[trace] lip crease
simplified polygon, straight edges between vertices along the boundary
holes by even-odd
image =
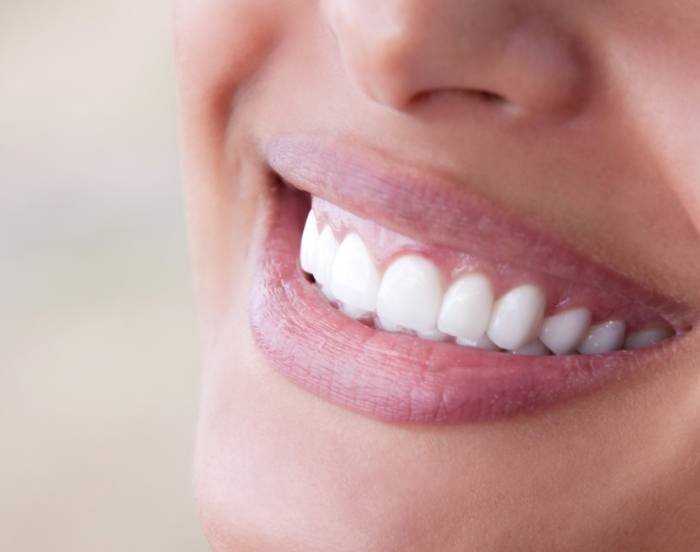
[[[307,281],[298,265],[300,234],[309,206],[305,195],[283,186],[271,198],[267,235],[260,251],[258,274],[253,284],[250,309],[251,325],[258,346],[274,367],[303,388],[338,405],[389,422],[434,423],[488,420],[542,408],[592,390],[608,382],[618,380],[671,353],[680,337],[672,338],[648,349],[594,355],[531,357],[489,352],[377,330],[349,318],[331,306],[316,287]],[[668,321],[681,336],[691,324],[690,310],[640,288],[608,269],[587,260],[568,247],[504,213],[486,201],[469,195],[458,183],[420,173],[385,159],[377,153],[304,136],[281,136],[270,143],[266,151],[268,163],[283,181],[360,216],[433,246],[448,247],[503,263],[515,262],[557,277],[611,290],[644,303]]]

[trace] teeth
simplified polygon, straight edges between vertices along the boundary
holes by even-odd
[[[377,301],[377,314],[383,321],[399,325],[418,332],[428,332],[436,329],[436,323],[442,300],[442,294],[441,276],[436,266],[432,262],[421,256],[415,255],[405,255],[400,257],[391,264],[384,273],[379,289]]]
[[[343,303],[339,303],[339,307],[341,311],[347,316],[353,319],[359,320],[360,319],[367,318],[371,313],[365,309],[359,308]]]
[[[322,288],[327,288],[330,282],[332,269],[337,251],[339,246],[330,227],[326,226],[321,233],[318,240],[313,265],[313,276]],[[325,293],[329,296],[329,289]]]
[[[437,326],[440,331],[453,336],[470,340],[477,340],[486,332],[491,316],[493,304],[493,293],[490,282],[485,276],[477,274],[464,277],[453,283],[447,291],[443,300],[438,320]]]
[[[625,322],[621,321],[607,321],[590,328],[577,350],[583,354],[597,354],[609,352],[617,350],[621,348],[624,342],[626,326]]]
[[[512,351],[512,353],[517,355],[532,356],[545,356],[550,354],[550,350],[538,339],[524,346]]]
[[[553,315],[544,320],[540,334],[540,338],[543,344],[554,353],[559,355],[573,353],[586,334],[590,326],[592,316],[590,310],[583,308],[576,308]]]
[[[334,262],[329,286],[332,294],[340,301],[346,305],[354,308],[369,311],[375,311],[378,290],[381,276],[362,239],[356,234],[352,233],[347,235],[338,248]]]
[[[383,319],[379,315],[376,318],[375,324],[377,328],[385,331],[395,333],[403,331],[403,328],[399,325],[388,321]]]
[[[436,329],[431,331],[423,332],[417,332],[417,335],[423,339],[434,341],[446,341],[450,337],[446,334]]]
[[[319,236],[316,219],[313,211],[310,211],[306,221],[301,240],[300,253],[300,263],[301,267],[306,273],[314,273],[314,263]]]
[[[299,260],[302,270],[313,275],[321,291],[326,298],[350,318],[375,323],[376,328],[391,332],[413,332],[420,338],[436,341],[455,341],[458,345],[490,351],[502,350],[520,355],[602,354],[624,348],[630,350],[648,347],[673,336],[675,332],[669,325],[662,324],[636,331],[626,336],[626,322],[619,320],[611,320],[591,326],[592,312],[585,308],[570,309],[544,318],[546,299],[544,291],[537,285],[522,285],[514,288],[494,302],[494,294],[489,278],[481,274],[473,274],[462,277],[452,283],[443,295],[442,276],[435,264],[421,255],[407,254],[396,258],[382,275],[369,250],[358,234],[350,232],[339,245],[329,225],[320,230],[314,212],[309,211],[301,238]]]
[[[488,331],[489,338],[500,348],[510,350],[516,350],[531,342],[538,337],[542,323],[546,302],[545,295],[540,287],[533,285],[524,285],[512,289],[496,302]]]
[[[630,350],[638,349],[648,347],[674,335],[674,331],[668,326],[656,327],[640,330],[630,334],[624,342],[624,348]]]
[[[484,334],[484,335],[479,338],[475,340],[464,338],[456,338],[456,344],[464,346],[477,348],[488,351],[499,351],[498,347],[490,340],[488,336]]]

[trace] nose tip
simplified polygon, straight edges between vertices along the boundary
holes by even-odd
[[[476,102],[496,108],[506,106],[523,113],[534,114],[558,112],[580,103],[584,90],[584,67],[576,52],[573,39],[543,15],[519,12],[499,0],[382,0],[328,0],[325,6],[330,25],[336,37],[347,73],[363,93],[374,101],[396,110],[407,110],[426,97],[434,97],[438,93],[458,93],[465,102]]]

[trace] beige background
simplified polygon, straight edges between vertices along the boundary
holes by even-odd
[[[0,550],[11,552],[56,551],[205,551],[197,524],[190,489],[190,460],[194,431],[197,389],[196,333],[185,247],[177,157],[174,80],[170,48],[171,2],[163,0],[58,0],[50,2],[0,0],[0,514]]]

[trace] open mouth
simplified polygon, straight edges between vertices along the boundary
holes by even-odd
[[[691,328],[690,310],[646,291],[486,203],[471,197],[455,183],[415,172],[353,147],[326,144],[307,137],[282,137],[268,146],[268,162],[284,184],[273,194],[268,231],[251,300],[251,321],[256,341],[274,367],[306,389],[337,404],[386,421],[434,423],[491,419],[532,410],[570,398],[649,365],[661,355],[672,354],[674,343]]]

